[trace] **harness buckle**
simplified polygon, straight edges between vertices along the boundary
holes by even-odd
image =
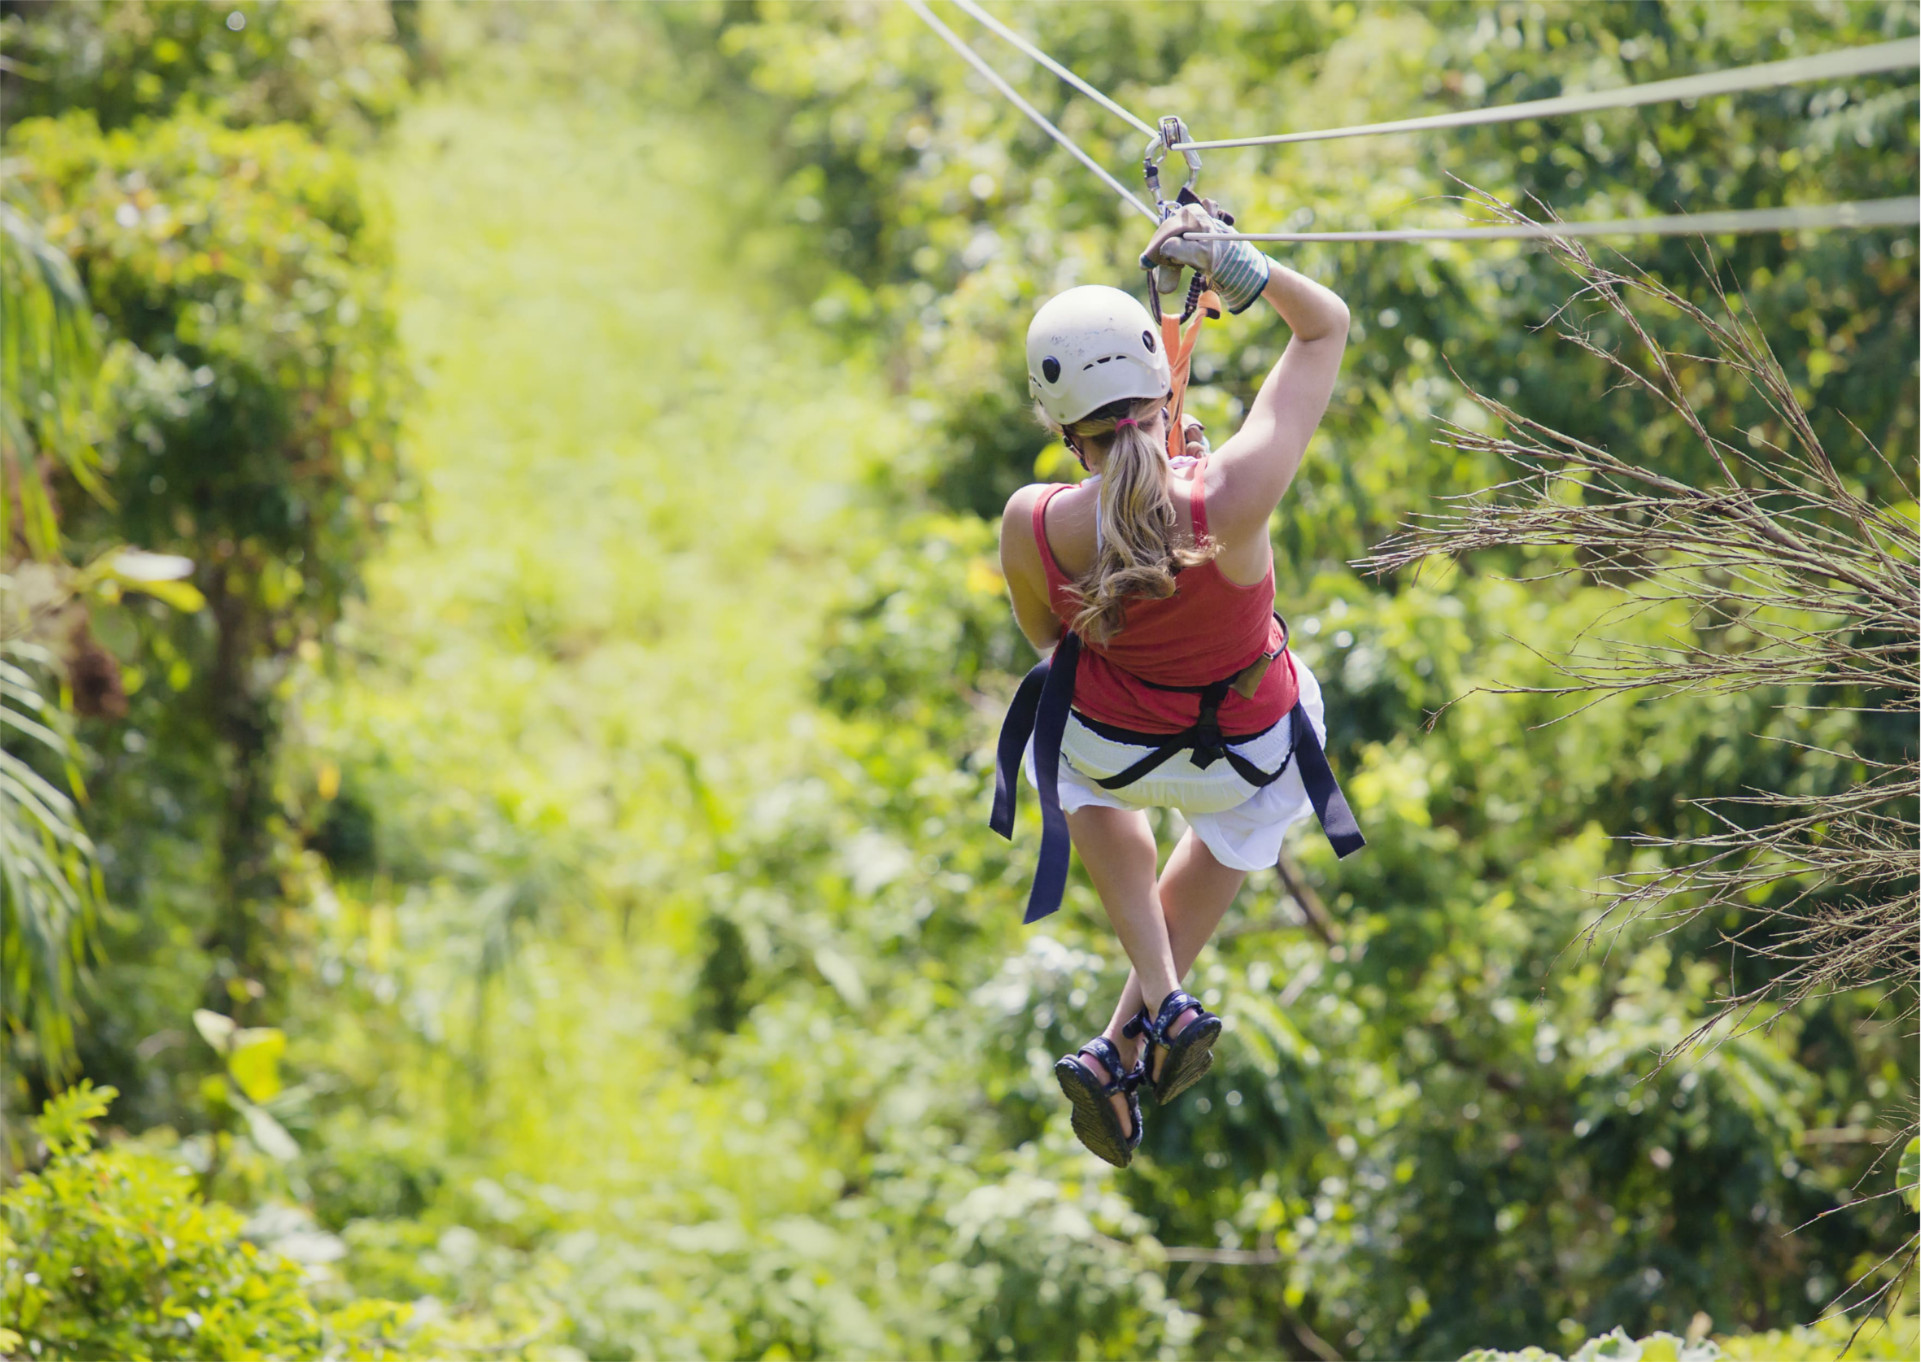
[[[1264,654],[1232,677],[1229,688],[1244,699],[1253,700],[1268,669],[1275,659],[1276,654]]]

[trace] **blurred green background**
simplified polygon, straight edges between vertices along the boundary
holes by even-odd
[[[1914,749],[1914,723],[1780,692],[1622,700],[1540,727],[1571,706],[1544,696],[1460,695],[1488,683],[1536,685],[1608,598],[1581,578],[1527,585],[1525,559],[1377,580],[1347,566],[1409,515],[1504,476],[1435,440],[1472,386],[1593,443],[1700,475],[1593,360],[1537,327],[1569,292],[1560,267],[1521,243],[1273,248],[1350,301],[1354,339],[1329,418],[1274,525],[1280,601],[1329,696],[1331,751],[1371,845],[1347,864],[1306,833],[1292,850],[1330,928],[1257,875],[1189,983],[1231,1027],[1206,1087],[1151,1122],[1135,1166],[1112,1171],[1074,1142],[1048,1068],[1104,1022],[1126,965],[1078,871],[1059,917],[1019,925],[1036,829],[1004,845],[983,826],[998,711],[1030,658],[1005,609],[992,520],[1013,487],[1068,471],[1028,412],[1019,340],[1038,301],[1076,282],[1136,284],[1140,226],[897,4],[5,3],[0,5],[5,111],[8,774],[5,1219],[0,1348],[7,1356],[1433,1357],[1664,1330],[1756,1358],[1834,1356],[1849,1322],[1806,1327],[1849,1284],[1884,1285],[1915,1225],[1888,1143],[1915,1109],[1914,986],[1841,992],[1656,1068],[1656,1057],[1768,962],[1725,949],[1733,918],[1582,939],[1601,877],[1655,856],[1617,839],[1707,826],[1692,798],[1841,788]],[[1911,3],[1210,3],[997,4],[994,11],[1135,111],[1182,113],[1200,137],[1360,122],[1687,74],[1916,34]],[[1452,224],[1461,184],[1591,218],[1914,194],[1917,132],[1911,73],[1452,133],[1209,153],[1202,183],[1254,230]],[[1725,238],[1716,247],[1851,479],[1885,505],[1913,500],[1850,423],[1911,474],[1917,431],[1915,234],[1877,231]],[[1253,314],[1208,329],[1190,402],[1216,431],[1230,426],[1286,340],[1278,320]],[[946,7],[942,15],[1124,177],[1139,139]],[[1699,294],[1698,242],[1635,242],[1634,258]],[[1912,1355],[1912,1282],[1893,1325],[1870,1323],[1851,1356]],[[1672,610],[1621,626],[1650,641],[1692,628]]]

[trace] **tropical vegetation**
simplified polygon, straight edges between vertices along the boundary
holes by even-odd
[[[1228,1022],[1217,1069],[1116,1172],[1074,1142],[1048,1070],[1103,1023],[1125,964],[1079,872],[1057,918],[1019,924],[1037,827],[1004,844],[983,827],[998,713],[1028,664],[995,568],[994,519],[1009,490],[1071,469],[1027,411],[1019,338],[1037,302],[1070,283],[1135,283],[1140,224],[899,5],[127,3],[4,6],[4,718],[5,1193],[0,1194],[0,1352],[10,1356],[1495,1357],[1903,1357],[1913,1350],[1915,967],[1911,929],[1820,988],[1798,989],[1792,914],[1860,902],[1913,927],[1913,865],[1858,888],[1820,818],[1736,897],[1663,878],[1721,833],[1862,803],[1897,853],[1914,842],[1913,612],[1870,642],[1893,672],[1747,669],[1755,683],[1568,693],[1594,638],[1628,656],[1767,657],[1796,631],[1865,649],[1846,589],[1772,599],[1750,627],[1713,565],[1596,552],[1576,537],[1394,538],[1455,496],[1530,517],[1607,502],[1578,476],[1531,503],[1511,483],[1522,440],[1555,431],[1687,490],[1817,445],[1877,552],[1910,584],[1916,559],[1916,239],[1903,229],[1635,241],[1591,258],[1650,284],[1648,323],[1707,439],[1607,362],[1635,337],[1570,256],[1518,242],[1273,247],[1347,297],[1356,320],[1341,392],[1274,527],[1280,604],[1329,697],[1330,751],[1370,843],[1346,863],[1304,832],[1276,875],[1256,876],[1190,983]],[[996,4],[993,10],[1132,110],[1181,113],[1201,136],[1384,119],[1683,74],[1916,35],[1912,3]],[[1201,184],[1252,227],[1319,230],[1459,221],[1466,197],[1574,219],[1912,195],[1918,134],[1911,72],[1453,133],[1208,153]],[[1230,428],[1286,334],[1253,314],[1207,325],[1191,401],[1212,429]],[[1104,164],[1129,174],[1140,139],[944,5],[940,12]],[[1791,411],[1690,347],[1689,311],[1764,338]],[[1614,890],[1663,883],[1638,915]]]

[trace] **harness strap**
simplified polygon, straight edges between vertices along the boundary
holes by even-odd
[[[1103,789],[1121,789],[1144,777],[1183,751],[1194,751],[1194,766],[1203,769],[1223,757],[1238,776],[1257,789],[1265,788],[1283,775],[1292,761],[1293,748],[1274,771],[1264,771],[1233,748],[1218,726],[1216,711],[1229,686],[1229,682],[1220,682],[1203,690],[1201,718],[1193,727],[1162,739],[1160,746],[1119,773],[1094,782]],[[1221,695],[1211,694],[1217,687]]]
[[[995,798],[989,828],[1012,840],[1021,755],[1030,734],[1034,738],[1037,782],[1042,814],[1042,842],[1024,921],[1031,924],[1057,910],[1063,896],[1071,858],[1071,838],[1058,795],[1060,750],[1071,705],[1081,643],[1076,633],[1065,631],[1051,658],[1042,660],[1023,679],[997,741]]]
[[[1146,776],[1182,751],[1194,746],[1188,739],[1193,730],[1189,730],[1112,777],[1097,779],[1095,783],[1106,790],[1123,788]],[[1237,775],[1257,789],[1264,788],[1284,774],[1292,760],[1292,750],[1275,771],[1265,772],[1230,747],[1222,747],[1221,752]],[[1196,766],[1205,765],[1197,759]]]
[[[1221,301],[1210,289],[1201,293],[1187,326],[1182,328],[1183,317],[1173,317],[1159,312],[1159,297],[1155,295],[1155,309],[1160,321],[1164,351],[1169,361],[1171,376],[1171,397],[1167,407],[1167,453],[1170,460],[1184,453],[1184,435],[1181,424],[1185,392],[1188,386],[1192,356],[1204,318],[1221,316]]]
[[[1317,819],[1339,859],[1343,859],[1367,845],[1327,760],[1324,750],[1303,705],[1298,701],[1291,712],[1294,743],[1293,755],[1299,755],[1301,777]]]
[[[1056,911],[1061,904],[1071,859],[1071,839],[1058,791],[1061,746],[1071,708],[1081,643],[1076,633],[1065,631],[1051,658],[1042,660],[1025,676],[1007,713],[996,746],[995,793],[989,823],[992,830],[1012,840],[1021,757],[1030,735],[1034,741],[1037,783],[1042,813],[1042,837],[1037,866],[1023,922],[1030,924]],[[1201,720],[1119,774],[1096,782],[1103,788],[1118,789],[1144,776],[1182,750],[1194,750],[1200,767],[1224,757],[1240,777],[1260,789],[1278,779],[1298,755],[1303,784],[1318,820],[1339,858],[1344,858],[1366,845],[1303,705],[1298,699],[1290,714],[1293,742],[1289,755],[1274,772],[1263,772],[1229,746],[1218,725],[1218,708],[1235,679],[1226,678],[1201,688],[1161,687],[1170,690],[1198,690],[1202,696]]]
[[[1040,699],[1051,664],[1044,659],[1024,676],[1008,709],[997,741],[994,796],[989,822],[990,829],[1011,841],[1018,794],[1018,774],[1023,750],[1029,736],[1034,732]]]

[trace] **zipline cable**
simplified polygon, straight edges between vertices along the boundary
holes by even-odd
[[[1254,138],[1177,142],[1168,151],[1271,144],[1504,122],[1616,107],[1625,107],[1921,66],[1921,39],[1907,39],[1725,71],[1506,106],[1375,124]],[[1754,209],[1580,222],[1522,223],[1475,227],[1321,232],[1228,233],[1223,239],[1271,242],[1371,242],[1683,235],[1908,226],[1921,225],[1921,199],[1910,197],[1767,209]],[[1018,93],[962,39],[934,15],[923,0],[905,0],[915,13],[1015,106],[1145,217],[1158,222],[1159,216]],[[954,0],[959,6],[1038,62],[1151,136],[1155,130],[982,10],[975,0]]]
[[[1506,105],[1369,124],[1253,137],[1203,140],[1174,144],[1168,150],[1176,151],[1281,144],[1472,126],[1549,117],[1688,99],[1859,75],[1921,67],[1921,39],[1911,38],[1698,75]]]
[[[1111,187],[1125,202],[1153,222],[1160,222],[1158,214],[1090,156],[1019,94],[965,42],[932,13],[923,0],[905,0],[919,17],[1024,114]]]
[[[1367,242],[1573,238],[1577,237],[1699,235],[1869,227],[1913,226],[1921,223],[1921,198],[1906,197],[1781,208],[1736,210],[1627,219],[1522,223],[1477,227],[1356,231],[1210,234],[1207,239],[1264,242]]]
[[[1149,137],[1155,136],[1156,130],[1154,126],[1136,116],[987,12],[974,0],[953,0],[960,8],[1022,52],[1051,71],[1063,80],[1118,116]]]

